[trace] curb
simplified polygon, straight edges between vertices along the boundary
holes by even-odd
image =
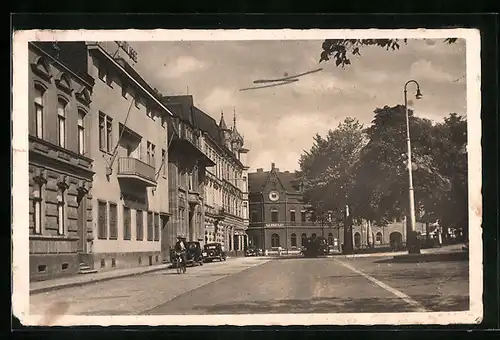
[[[166,269],[168,269],[168,266],[163,266],[160,268],[156,268],[139,272],[123,274],[114,276],[106,277],[80,282],[71,282],[59,285],[51,286],[35,289],[30,289],[29,294],[32,295],[58,290],[62,289],[75,287],[100,282],[129,277],[136,276]]]
[[[426,262],[449,261],[468,261],[469,257],[468,252],[461,251],[459,252],[454,252],[441,253],[415,254],[409,254],[397,256],[393,256],[392,262],[406,263],[417,262]]]

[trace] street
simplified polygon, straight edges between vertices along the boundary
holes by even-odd
[[[130,315],[286,313],[361,313],[455,311],[469,310],[468,262],[391,263],[388,258],[375,257],[369,258],[321,258],[313,259],[284,257],[280,258],[235,258],[221,263],[215,262],[199,267],[188,268],[186,275],[177,275],[174,269],[163,270],[146,274],[47,292],[30,296],[30,315],[40,315],[57,304],[61,313],[72,315]]]

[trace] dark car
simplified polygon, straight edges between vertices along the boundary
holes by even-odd
[[[245,256],[249,257],[254,256],[259,256],[259,254],[258,249],[250,247],[251,248],[247,248],[247,250],[245,252]]]
[[[306,257],[315,257],[326,256],[328,253],[328,245],[327,240],[323,237],[319,236],[321,237],[310,237],[305,240],[305,244],[302,249],[302,254]]]
[[[204,245],[204,261],[207,262],[211,262],[216,259],[220,261],[226,260],[226,254],[222,249],[222,245],[219,243],[209,243]]]
[[[187,249],[186,254],[187,260],[187,264],[198,265],[202,265],[204,261],[203,254],[200,242],[192,241],[188,241],[190,242],[186,242],[186,247]]]

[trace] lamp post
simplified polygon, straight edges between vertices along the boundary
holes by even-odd
[[[407,149],[408,167],[409,189],[409,217],[410,223],[409,228],[407,227],[407,245],[409,253],[420,253],[420,250],[414,247],[416,242],[415,231],[416,222],[415,215],[414,190],[413,186],[412,169],[412,159],[411,148],[410,133],[409,116],[407,94],[407,87],[410,83],[414,83],[417,86],[416,99],[422,98],[422,94],[418,82],[414,80],[410,80],[405,83],[404,88],[404,94],[405,110],[407,130]]]

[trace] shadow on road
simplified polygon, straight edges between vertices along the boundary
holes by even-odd
[[[193,306],[189,314],[225,314],[278,313],[378,313],[412,312],[415,311],[412,307],[397,297],[391,298],[379,298],[375,297],[363,298],[347,298],[331,297],[329,298],[316,298],[309,300],[297,300],[249,301],[230,304],[202,305]],[[426,295],[422,296],[414,296],[414,298],[431,311],[464,311],[469,309],[469,301],[468,297],[458,296],[448,296],[444,297],[437,295]]]

